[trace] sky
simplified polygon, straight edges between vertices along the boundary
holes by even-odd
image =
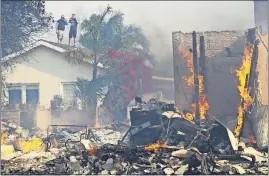
[[[100,13],[105,9],[108,4],[115,10],[119,10],[125,14],[124,23],[127,24],[134,24],[140,26],[151,43],[151,49],[157,60],[161,62],[167,62],[172,63],[172,32],[175,31],[190,32],[195,31],[237,30],[245,30],[254,27],[254,6],[252,1],[183,1],[105,1],[46,1],[46,8],[47,12],[51,12],[57,20],[62,14],[69,18],[73,12],[75,13],[79,21],[83,21],[83,19],[88,18],[94,13]],[[56,36],[54,32],[49,38],[50,39],[56,41]],[[66,39],[69,33],[66,30],[66,35]]]

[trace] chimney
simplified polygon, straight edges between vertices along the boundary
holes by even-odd
[[[254,0],[254,12],[255,26],[258,28],[262,35],[264,35],[268,33],[268,1],[266,0],[258,0],[260,1]]]

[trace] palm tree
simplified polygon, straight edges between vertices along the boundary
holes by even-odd
[[[149,42],[142,32],[140,28],[132,25],[128,26],[123,24],[124,14],[120,12],[113,12],[111,7],[109,5],[102,14],[93,14],[90,18],[83,21],[81,25],[81,34],[79,42],[82,46],[88,49],[92,52],[92,57],[87,58],[93,63],[93,73],[92,80],[90,81],[78,79],[78,86],[80,91],[81,97],[87,98],[87,108],[91,108],[91,115],[94,116],[96,115],[97,100],[102,89],[98,86],[111,85],[114,80],[115,81],[116,71],[113,66],[112,62],[109,62],[109,51],[114,50],[121,51],[127,53],[132,53],[132,55],[143,56],[143,58],[152,59],[152,56],[149,49]],[[107,72],[102,77],[98,77],[97,72],[98,66],[97,68],[98,63],[103,63],[107,68]],[[102,81],[98,81],[99,78]]]

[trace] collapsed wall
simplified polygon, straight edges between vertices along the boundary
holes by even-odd
[[[209,113],[216,117],[224,123],[237,118],[237,108],[240,101],[239,93],[237,89],[238,83],[236,76],[231,72],[240,66],[244,48],[246,37],[245,39],[246,31],[211,31],[209,32],[197,32],[197,46],[199,51],[199,38],[202,34],[205,39],[206,72],[208,92],[207,93],[209,105]],[[184,82],[182,78],[188,74],[188,69],[186,65],[178,51],[181,48],[187,51],[192,47],[192,33],[184,33],[180,32],[173,32],[172,36],[173,42],[174,79],[175,91],[175,98],[176,106],[180,109],[188,109],[194,93],[194,88],[189,88]]]

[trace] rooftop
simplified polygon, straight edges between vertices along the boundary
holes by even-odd
[[[15,52],[6,56],[2,58],[2,62],[5,62],[9,60],[25,53],[35,48],[40,46],[44,46],[61,53],[66,53],[70,51],[72,52],[77,51],[82,54],[82,56],[86,58],[85,59],[82,58],[84,61],[92,64],[92,62],[90,60],[86,59],[92,57],[92,53],[89,49],[80,47],[74,47],[69,45],[61,44],[42,39],[38,41],[32,45],[28,47],[26,47],[21,51]],[[98,62],[98,66],[102,68],[104,67],[103,64],[99,63]]]

